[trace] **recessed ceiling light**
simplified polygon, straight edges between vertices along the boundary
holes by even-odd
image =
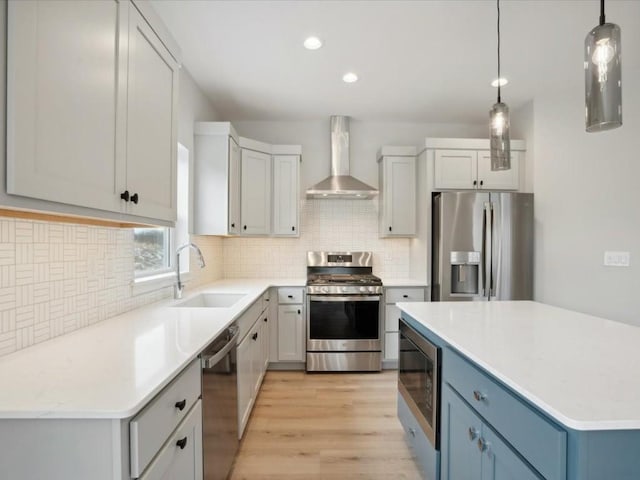
[[[305,39],[304,43],[304,47],[310,50],[316,50],[322,47],[322,42],[318,37],[312,36]]]
[[[495,79],[491,82],[491,84],[492,86],[497,88],[499,86],[501,87],[506,85],[508,84],[508,80],[506,78],[502,77],[501,78]]]
[[[347,83],[353,83],[357,81],[358,80],[358,76],[355,73],[351,72],[347,72],[343,77],[343,81]]]

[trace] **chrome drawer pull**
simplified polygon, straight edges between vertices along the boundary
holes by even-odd
[[[486,400],[487,396],[487,395],[477,390],[474,390],[473,393],[474,397],[476,401],[481,401]]]
[[[479,435],[479,431],[475,428],[473,427],[469,427],[468,432],[469,437],[470,441],[471,441],[475,440],[478,436]]]
[[[414,436],[415,438],[416,433],[415,429],[411,428],[409,428],[409,432],[413,438]]]
[[[489,442],[486,442],[481,436],[478,440],[477,445],[480,452],[482,452],[486,451],[489,447],[490,446]]]

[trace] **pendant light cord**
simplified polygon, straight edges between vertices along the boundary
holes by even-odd
[[[497,0],[497,56],[498,78],[498,87],[497,102],[501,104],[501,91],[500,60],[500,7],[499,0]],[[605,0],[600,0],[603,2]]]
[[[600,3],[601,9],[600,13],[599,24],[602,25],[605,23],[605,0],[601,0]]]

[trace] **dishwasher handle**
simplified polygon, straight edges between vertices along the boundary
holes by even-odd
[[[236,327],[232,327],[229,329],[233,334],[229,340],[222,349],[221,349],[213,355],[203,355],[201,361],[203,370],[210,369],[220,362],[232,349],[236,347],[237,341],[239,334],[239,329]]]

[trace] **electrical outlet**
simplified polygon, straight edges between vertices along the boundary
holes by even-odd
[[[621,251],[604,251],[604,265],[609,266],[626,267],[630,266],[630,253]]]

